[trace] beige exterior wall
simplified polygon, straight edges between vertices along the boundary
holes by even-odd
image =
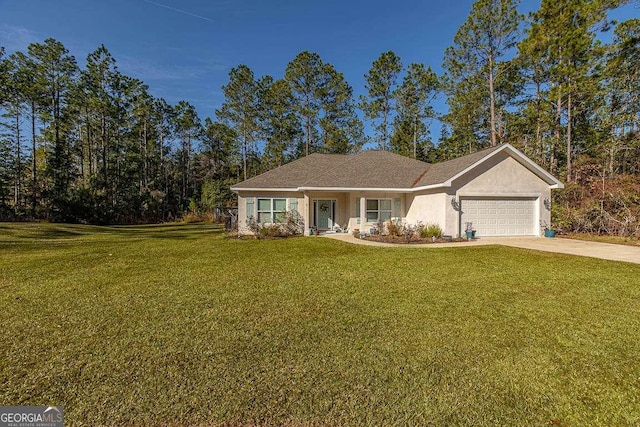
[[[551,191],[548,184],[516,160],[505,153],[499,153],[453,183],[450,193],[451,197],[455,196],[459,199],[488,196],[501,197],[530,197],[536,199],[538,221],[545,221],[550,224],[550,213],[544,206],[543,199],[551,197]],[[453,210],[449,202],[450,212],[447,213],[447,234],[457,235],[460,231],[460,213]]]
[[[446,220],[446,195],[440,191],[435,190],[419,192],[411,195],[407,195],[408,204],[408,211],[406,217],[406,222],[410,224],[416,224],[420,223],[425,224],[429,223],[438,225],[445,230]]]
[[[251,234],[251,233],[247,226],[247,199],[253,197],[255,201],[257,198],[287,198],[287,210],[290,211],[290,199],[297,199],[298,203],[298,212],[304,216],[305,199],[303,193],[293,192],[248,192],[240,191],[238,194],[238,230],[239,234]],[[257,202],[254,201],[254,216],[257,211]]]

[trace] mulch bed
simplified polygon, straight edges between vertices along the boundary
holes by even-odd
[[[465,242],[468,240],[465,238],[438,238],[434,240],[432,238],[410,237],[399,236],[381,235],[369,235],[364,238],[366,240],[379,242],[383,243],[406,244],[421,244],[444,243],[452,243]]]

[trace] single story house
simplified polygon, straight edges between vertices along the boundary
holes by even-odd
[[[238,225],[240,234],[248,234],[247,220],[253,218],[262,224],[276,222],[288,211],[296,211],[302,216],[306,235],[313,228],[321,232],[339,229],[347,231],[358,229],[366,232],[381,223],[391,220],[409,224],[428,223],[438,224],[447,235],[456,236],[464,235],[467,223],[471,222],[477,237],[492,236],[539,236],[542,232],[541,223],[550,223],[551,189],[564,187],[561,182],[511,145],[504,144],[441,163],[430,164],[385,151],[365,151],[350,155],[326,154],[311,154],[230,187],[238,196]]]

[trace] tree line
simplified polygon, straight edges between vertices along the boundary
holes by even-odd
[[[558,198],[557,218],[569,228],[602,228],[605,215],[626,209],[626,224],[632,224],[640,201],[630,195],[640,173],[640,19],[618,23],[608,20],[608,12],[625,2],[621,0],[542,0],[540,9],[525,17],[517,11],[518,0],[477,0],[444,55],[441,76],[423,63],[404,64],[393,51],[383,52],[364,75],[364,93],[356,98],[352,87],[335,67],[313,52],[302,51],[285,67],[282,77],[258,76],[245,64],[233,68],[223,89],[224,101],[213,117],[202,120],[186,100],[173,105],[152,96],[143,81],[124,75],[104,45],[89,54],[82,70],[63,44],[53,39],[31,44],[26,51],[6,55],[0,46],[0,216],[5,219],[26,218],[100,223],[158,221],[180,217],[185,212],[226,206],[233,198],[228,189],[232,184],[313,152],[350,154],[369,146],[432,162],[450,159],[508,141],[570,185]],[[431,106],[436,96],[445,96],[449,110],[441,116]],[[436,142],[429,132],[431,121],[439,120],[443,126]],[[608,197],[613,189],[625,188],[622,195]],[[593,198],[600,210],[582,205]],[[581,214],[600,219],[574,221]],[[603,33],[609,33],[610,43],[602,43]],[[370,122],[368,135],[363,120]]]
[[[30,44],[26,52],[15,52],[7,57],[0,47],[0,73],[2,117],[0,139],[0,217],[7,219],[27,218],[98,223],[125,223],[174,219],[204,194],[210,199],[229,197],[219,180],[226,180],[237,175],[228,129],[208,119],[202,123],[194,107],[184,100],[170,106],[163,98],[154,98],[144,83],[119,71],[115,60],[105,46],[101,46],[87,56],[86,67],[80,70],[75,59],[60,42],[50,38],[43,42]]]

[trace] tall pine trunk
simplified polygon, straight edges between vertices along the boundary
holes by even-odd
[[[243,158],[243,172],[244,180],[247,180],[247,151],[246,134],[246,130],[243,130],[242,152]],[[307,146],[307,156],[308,154],[308,144]]]
[[[309,109],[309,105],[310,103],[307,95],[305,102],[305,106],[307,114],[306,113],[305,122],[306,143],[305,150],[305,155],[307,156],[309,155],[311,142],[310,140],[311,130],[311,121]]]
[[[491,146],[497,146],[496,123],[495,100],[494,83],[494,76],[493,72],[494,62],[493,54],[491,52],[488,57],[489,65],[489,77],[488,81],[489,85],[490,105],[490,122]]]
[[[387,121],[388,109],[386,103],[383,109],[383,137],[382,135],[383,140],[381,142],[383,152],[384,151],[386,150],[387,140],[388,140]]]
[[[547,164],[542,145],[542,121],[541,117],[542,113],[542,101],[541,90],[539,81],[536,80],[536,146],[535,151],[537,160],[544,166]]]
[[[418,115],[414,113],[413,132],[413,155],[414,159],[417,159],[417,135],[418,119]]]
[[[32,214],[35,218],[35,214],[37,207],[37,192],[38,188],[37,177],[37,162],[36,129],[36,105],[34,99],[31,102],[31,122],[32,144],[32,201]]]
[[[102,113],[101,118],[101,136],[103,168],[103,183],[105,191],[108,191],[108,147],[106,125],[106,121],[104,113]]]
[[[571,182],[572,178],[572,98],[570,90],[567,97],[567,133],[566,140],[567,150],[566,154],[567,156],[567,173],[566,178],[567,182]]]
[[[15,119],[16,133],[16,163],[15,167],[14,196],[14,211],[16,211],[20,203],[21,187],[21,162],[20,131],[20,108],[17,104]]]
[[[562,103],[561,92],[559,87],[558,89],[558,94],[556,102],[555,132],[555,136],[552,140],[552,143],[550,153],[550,171],[552,174],[556,172],[557,166],[556,151],[557,147],[560,143],[561,139],[561,125]]]

